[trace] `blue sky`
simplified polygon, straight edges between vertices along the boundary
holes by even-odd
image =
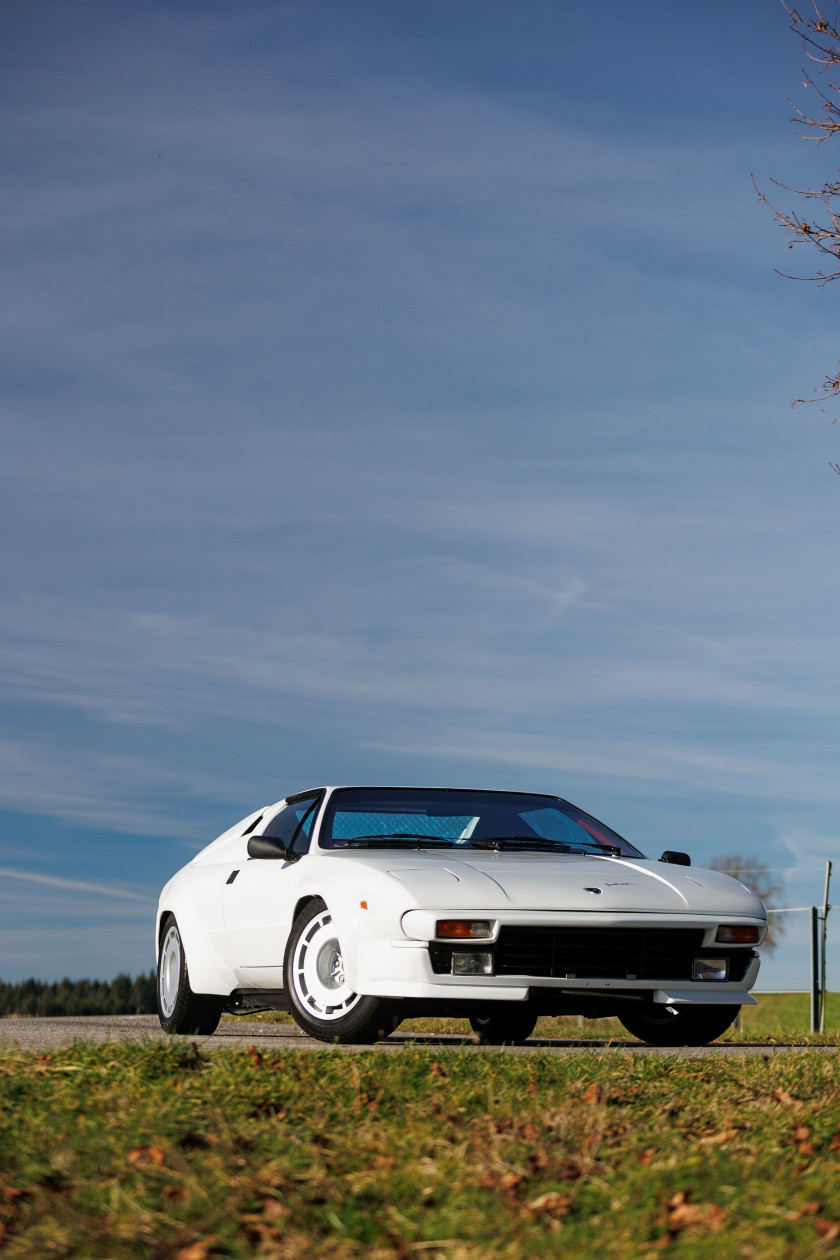
[[[699,864],[719,853],[757,854],[787,874],[787,905],[821,897],[821,865],[834,854],[840,804],[835,549],[840,438],[816,407],[790,409],[838,360],[836,293],[780,279],[792,257],[749,181],[823,182],[839,158],[796,139],[787,98],[803,102],[802,55],[781,7],[759,0],[686,6],[606,2],[596,12],[537,0],[388,3],[31,3],[1,13],[3,327],[0,657],[3,717],[0,791],[0,976],[107,976],[152,965],[151,915],[160,884],[201,845],[257,806],[319,782],[432,782],[555,791],[595,813],[649,853],[685,847]],[[762,980],[768,988],[807,982],[798,915]]]

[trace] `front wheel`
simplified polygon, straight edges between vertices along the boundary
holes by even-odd
[[[168,913],[163,922],[157,972],[157,1002],[160,1025],[169,1034],[208,1035],[214,1032],[219,1022],[225,1000],[221,996],[197,994],[191,991],[186,959],[177,923],[173,915]]]
[[[653,1006],[637,1011],[622,1013],[619,1018],[624,1027],[634,1036],[653,1045],[666,1046],[692,1046],[708,1044],[723,1034],[732,1025],[741,1007],[726,1005],[680,1005],[676,1006]]]
[[[524,1042],[531,1035],[536,1025],[538,1017],[526,1004],[498,1002],[483,1011],[481,1015],[470,1016],[469,1023],[481,1044],[496,1045]]]
[[[285,990],[290,999],[293,1016],[303,1031],[320,1040],[348,1044],[371,1042],[387,1036],[399,1022],[386,1003],[375,997],[356,994],[346,981],[343,956],[331,913],[322,899],[314,899],[301,910],[294,923],[287,946],[284,971]]]

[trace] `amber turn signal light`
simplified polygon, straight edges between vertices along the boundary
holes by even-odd
[[[753,944],[758,943],[760,936],[760,928],[754,925],[722,925],[717,929],[716,941],[720,943]]]
[[[436,937],[447,939],[489,939],[492,935],[492,922],[484,920],[438,920],[436,924]]]

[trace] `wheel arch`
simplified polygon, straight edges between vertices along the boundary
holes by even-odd
[[[196,905],[193,897],[184,894],[183,890],[180,896],[176,893],[161,903],[158,910],[155,941],[156,961],[160,958],[163,929],[167,916],[171,914],[176,922],[190,979],[190,985],[194,993],[227,996],[236,986],[236,979],[232,971],[219,955],[202,919],[200,907]]]
[[[327,905],[326,899],[318,894],[309,892],[298,897],[294,907],[291,921],[293,925],[302,911],[310,904],[317,901],[323,902],[323,904]]]
[[[164,922],[170,914],[177,920],[173,910],[166,907],[162,906],[158,908],[156,919],[155,946],[155,954],[156,964],[159,962],[161,949],[163,941],[164,927]]]

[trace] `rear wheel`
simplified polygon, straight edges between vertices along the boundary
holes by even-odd
[[[177,923],[173,915],[169,914],[163,919],[157,974],[157,1001],[160,1024],[166,1032],[174,1034],[208,1035],[215,1031],[220,1019],[225,999],[221,996],[196,994],[190,988],[186,959]]]
[[[676,1006],[652,1006],[639,1010],[623,1013],[619,1017],[621,1023],[634,1036],[653,1045],[668,1046],[686,1046],[707,1044],[722,1035],[732,1025],[741,1007],[726,1005],[680,1005]]]
[[[287,947],[284,972],[285,988],[295,1020],[306,1033],[320,1040],[349,1044],[374,1041],[389,1035],[399,1021],[386,1003],[375,997],[356,994],[346,981],[343,956],[331,913],[321,899],[314,899],[301,910],[294,923]]]
[[[532,1033],[536,1025],[538,1017],[526,1004],[498,1002],[483,1011],[481,1015],[470,1016],[469,1021],[474,1033],[482,1044],[498,1045],[506,1043],[517,1043],[525,1041]]]

